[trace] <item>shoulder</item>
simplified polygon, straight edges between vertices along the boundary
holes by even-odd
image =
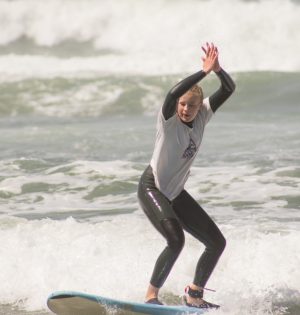
[[[209,97],[205,97],[207,98],[204,98],[202,106],[208,111],[211,110],[210,102]]]
[[[202,105],[201,105],[199,110],[198,115],[203,116],[205,116],[212,111],[210,103],[209,97],[208,97],[204,99]]]
[[[158,114],[157,125],[158,128],[165,128],[171,125],[173,125],[177,123],[177,120],[178,122],[176,111],[170,118],[166,119],[165,118],[163,114],[162,108],[161,108]]]
[[[209,121],[213,114],[213,112],[210,105],[209,97],[208,97],[204,99],[202,104],[199,110],[198,115],[197,115],[199,120],[201,120],[205,124]]]

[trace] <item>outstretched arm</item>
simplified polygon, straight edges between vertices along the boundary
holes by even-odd
[[[176,110],[177,100],[191,88],[195,84],[201,80],[211,71],[216,67],[216,63],[218,55],[217,50],[209,48],[205,53],[205,57],[202,57],[203,65],[203,69],[177,83],[168,93],[165,99],[162,109],[163,115],[166,121],[172,116],[173,116]]]
[[[212,70],[216,73],[221,82],[221,86],[214,94],[209,97],[210,105],[213,112],[217,112],[216,111],[230,96],[234,91],[235,89],[235,84],[234,82],[227,72],[222,69],[219,63],[218,56],[219,55],[217,47],[212,44],[210,46],[207,42],[206,47],[207,48],[203,47],[202,48],[206,55],[210,50],[214,50],[216,53],[216,60],[214,66]]]
[[[216,111],[231,95],[234,92],[235,88],[235,84],[229,74],[221,68],[218,72],[215,72],[221,82],[221,85],[219,89],[213,94],[209,97],[210,105],[213,112],[217,112]]]

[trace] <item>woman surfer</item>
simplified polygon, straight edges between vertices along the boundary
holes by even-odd
[[[167,95],[158,116],[156,141],[153,155],[150,164],[146,169],[140,179],[138,190],[138,196],[140,204],[145,213],[154,226],[167,241],[167,245],[158,258],[155,265],[146,296],[146,303],[162,304],[158,298],[159,290],[163,285],[184,245],[184,230],[189,233],[205,245],[205,250],[198,261],[193,282],[186,288],[185,305],[203,308],[215,308],[219,306],[208,302],[203,299],[203,290],[217,262],[225,247],[226,241],[218,227],[204,210],[188,193],[184,188],[185,183],[189,175],[190,169],[198,151],[201,143],[205,126],[216,111],[228,98],[234,91],[235,85],[232,79],[221,67],[219,63],[219,54],[216,46],[207,43],[206,47],[202,47],[205,54],[202,58],[203,65],[201,70],[184,79],[173,87]],[[209,97],[203,99],[202,89],[196,83],[207,76],[211,71],[215,72],[221,83],[219,89]]]

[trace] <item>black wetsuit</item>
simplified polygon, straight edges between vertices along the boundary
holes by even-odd
[[[140,204],[145,213],[154,226],[162,235],[167,240],[167,245],[158,258],[154,268],[150,283],[155,287],[159,288],[163,285],[184,245],[185,238],[183,230],[185,230],[205,245],[205,250],[199,260],[197,265],[193,283],[198,286],[204,287],[225,247],[226,241],[222,234],[216,225],[208,215],[196,201],[184,190],[174,199],[171,201],[166,198],[164,194],[160,192],[156,186],[151,166],[148,166],[140,179],[138,190],[138,196]],[[175,114],[178,99],[190,89],[194,84],[203,79],[206,75],[202,70],[181,81],[172,88],[167,95],[162,108],[163,115],[166,121]],[[220,88],[212,95],[209,98],[210,105],[213,113],[219,108],[233,92],[235,88],[235,84],[227,73],[223,69],[220,72],[216,73],[221,82]],[[191,123],[186,124],[191,127]]]

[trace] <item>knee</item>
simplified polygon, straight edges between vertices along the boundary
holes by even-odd
[[[165,236],[167,241],[168,247],[177,252],[180,253],[185,243],[185,238],[183,230],[179,223],[176,219],[170,218],[172,219],[166,219],[162,220],[161,224],[165,233]]]
[[[226,246],[226,238],[225,240],[224,236],[222,236],[219,242],[218,249],[220,253],[221,254],[224,250]]]
[[[215,240],[206,245],[206,250],[207,250],[215,255],[219,257],[223,252],[226,246],[226,239],[222,236],[224,235],[220,235],[217,239],[213,239]]]
[[[213,246],[213,249],[215,253],[219,256],[222,254],[226,246],[226,240],[223,235],[219,235],[221,236],[216,241]]]
[[[182,233],[175,236],[175,235],[173,236],[167,240],[168,244],[169,247],[173,250],[179,253],[183,248],[185,243],[185,239],[183,231]]]

